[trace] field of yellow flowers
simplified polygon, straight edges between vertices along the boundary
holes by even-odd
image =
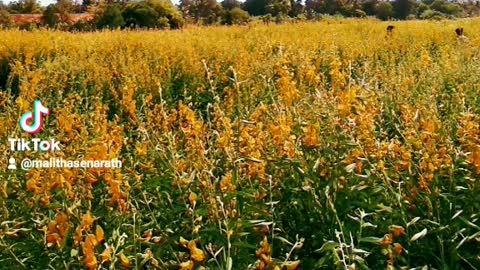
[[[304,269],[480,269],[480,19],[452,21],[395,22],[393,35],[386,34],[387,23],[370,20],[328,20],[323,22],[262,26],[188,28],[181,31],[120,31],[88,33],[1,31],[0,36],[0,211],[0,269],[227,269],[287,270]],[[62,143],[61,153],[11,152],[6,138],[27,138],[18,124],[21,115],[31,110],[36,99],[52,110],[37,138],[54,138]],[[119,158],[123,163],[123,169],[42,169],[8,171],[6,166],[11,155],[18,160],[27,157],[45,159],[55,156],[73,160]],[[463,26],[469,41],[456,39],[454,29]]]

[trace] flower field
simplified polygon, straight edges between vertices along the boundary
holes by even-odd
[[[179,31],[111,31],[91,33],[0,31],[0,199],[0,269],[253,269],[480,269],[480,20],[392,22],[395,28],[391,35],[386,32],[387,23],[370,20],[328,20],[318,23],[190,28]],[[37,99],[52,111],[37,138],[60,140],[62,152],[11,152],[7,138],[29,138],[17,125],[21,115],[30,110]],[[7,170],[8,158],[120,159],[124,165],[121,169],[58,169]],[[463,27],[468,40],[456,38],[455,28]]]

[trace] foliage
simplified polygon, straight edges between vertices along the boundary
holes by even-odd
[[[368,16],[372,16],[376,15],[376,6],[378,2],[377,0],[368,0],[363,2],[362,3],[361,5],[363,10]]]
[[[259,16],[268,14],[267,8],[268,4],[268,0],[246,0],[243,5],[243,9],[247,11],[250,15],[255,16]]]
[[[405,19],[411,14],[416,14],[416,10],[417,4],[415,0],[395,0],[393,3],[395,17],[399,19]]]
[[[449,3],[442,0],[436,0],[430,5],[430,9],[440,12],[444,14],[453,15],[457,15],[463,11],[462,7],[457,4]]]
[[[63,23],[66,24],[70,23],[70,14],[73,13],[74,9],[74,5],[73,0],[57,0],[57,2],[55,6],[55,12],[57,13],[58,17],[59,23]]]
[[[15,14],[41,14],[42,10],[40,4],[36,1],[38,0],[20,0],[18,1],[13,1],[8,4],[8,9],[10,13]]]
[[[3,9],[1,10],[0,11],[0,28],[8,28],[12,26],[12,19],[10,14],[7,10]]]
[[[355,17],[364,18],[368,17],[367,16],[366,12],[364,12],[364,11],[360,9],[356,9],[355,12]]]
[[[101,29],[104,28],[114,29],[119,28],[125,26],[125,22],[122,16],[122,14],[121,7],[117,5],[108,5],[103,13],[97,20],[97,27]]]
[[[56,9],[55,5],[51,4],[50,3],[45,9],[43,13],[43,21],[44,25],[49,26],[47,27],[53,28],[56,26],[59,21],[56,13]]]
[[[222,6],[225,11],[231,10],[235,8],[241,8],[242,4],[242,2],[235,0],[223,0],[221,3]]]
[[[183,19],[177,9],[169,2],[165,0],[148,0],[141,2],[134,2],[127,4],[122,13],[123,18],[127,27],[140,27],[151,28],[160,27],[164,28],[166,26],[165,22],[165,18],[168,19],[169,28],[180,28],[183,24]]]
[[[446,18],[445,14],[439,11],[435,10],[427,9],[429,10],[425,10],[420,16],[421,19],[436,20],[442,20]]]
[[[387,2],[380,2],[375,6],[376,17],[382,20],[387,20],[394,16],[394,10],[393,5]]]
[[[232,25],[242,25],[248,23],[250,19],[249,13],[239,8],[232,8],[234,9],[225,11],[223,19],[223,24]]]
[[[186,17],[192,18],[194,23],[199,24],[197,23],[206,24],[215,24],[220,17],[223,11],[223,7],[215,0],[181,0],[179,7]]]

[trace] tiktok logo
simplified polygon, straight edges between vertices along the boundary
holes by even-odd
[[[42,130],[43,126],[43,116],[49,116],[50,114],[50,110],[42,105],[41,101],[37,99],[34,103],[34,109],[32,114],[32,112],[28,112],[23,115],[20,120],[20,127],[26,132],[32,135],[39,133]]]

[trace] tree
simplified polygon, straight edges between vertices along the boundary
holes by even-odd
[[[0,9],[0,28],[7,28],[11,27],[12,23],[12,19],[10,13],[5,9]]]
[[[61,23],[69,23],[70,21],[70,15],[72,12],[74,8],[74,3],[70,0],[57,0],[57,2],[55,6],[55,11],[58,15],[58,21]]]
[[[227,10],[224,15],[222,22],[224,24],[229,25],[242,24],[246,24],[250,19],[249,13],[245,11],[237,7],[238,8],[234,8],[231,10]]]
[[[377,4],[375,10],[377,18],[378,18],[382,20],[387,20],[394,15],[394,12],[393,7],[390,3],[386,2],[382,2],[378,4]]]
[[[179,28],[183,26],[183,20],[179,12],[171,2],[162,0],[149,0],[142,2],[134,2],[127,4],[122,13],[123,18],[127,27],[142,27],[153,28],[160,27],[164,28],[167,19],[170,28]]]
[[[422,13],[420,17],[421,19],[436,20],[441,20],[445,19],[445,15],[442,13],[438,11],[429,9]]]
[[[82,0],[82,4],[81,5],[83,10],[86,10],[87,8],[95,3],[95,0]]]
[[[366,12],[360,9],[356,9],[355,12],[355,17],[362,18],[366,18],[367,16],[367,14],[365,13]]]
[[[21,1],[12,2],[8,5],[8,9],[9,9],[11,13],[18,14],[40,14],[42,13],[42,9],[39,3],[35,0],[19,0]]]
[[[43,13],[43,24],[47,26],[53,28],[57,25],[58,21],[58,19],[56,13],[56,6],[53,4],[51,4],[47,6]]]
[[[212,24],[216,22],[222,13],[223,9],[221,5],[216,2],[216,0],[180,0],[180,8],[182,12],[183,12],[185,16],[193,19],[194,23]]]
[[[393,4],[395,17],[399,19],[405,19],[411,14],[415,14],[416,4],[415,0],[396,0]]]
[[[267,10],[268,0],[247,0],[244,2],[243,9],[246,10],[250,15],[255,16],[260,16],[265,15],[268,13]]]
[[[417,9],[417,14],[418,16],[422,14],[424,12],[429,9],[428,5],[426,5],[426,4],[422,2],[423,3],[420,3]]]
[[[291,10],[291,4],[290,0],[268,0],[268,3],[266,7],[267,12],[273,15],[274,16],[284,16],[288,14]]]
[[[147,0],[146,3],[154,9],[158,13],[159,17],[157,22],[161,28],[165,28],[165,19],[167,19],[169,27],[174,29],[181,28],[184,24],[184,20],[182,15],[175,5],[174,5],[168,0]]]
[[[431,5],[435,0],[422,0],[422,4],[423,3],[427,5]]]
[[[292,17],[296,17],[304,13],[305,8],[303,4],[302,5],[302,0],[290,0],[290,4],[291,8],[289,13],[288,15]]]
[[[233,10],[235,8],[241,8],[242,3],[240,1],[236,0],[225,0],[221,2],[221,4],[224,10]]]
[[[144,3],[131,3],[127,5],[122,13],[126,26],[129,27],[153,28],[157,26],[157,21],[159,17],[158,13],[151,7]]]
[[[463,12],[463,8],[457,4],[454,4],[446,2],[442,0],[435,0],[430,6],[431,9],[445,14],[452,15],[456,15],[462,12]]]
[[[369,0],[362,3],[362,9],[368,16],[372,16],[376,14],[376,10],[377,0]]]
[[[320,13],[333,15],[337,13],[343,13],[348,9],[347,2],[346,2],[339,0],[306,0],[306,1],[305,5],[306,9],[315,11],[316,13]]]
[[[103,28],[116,29],[116,28],[125,26],[125,22],[122,16],[122,12],[119,5],[115,4],[111,4],[106,6],[104,13],[98,18],[97,23],[96,23],[98,28],[102,29]]]

